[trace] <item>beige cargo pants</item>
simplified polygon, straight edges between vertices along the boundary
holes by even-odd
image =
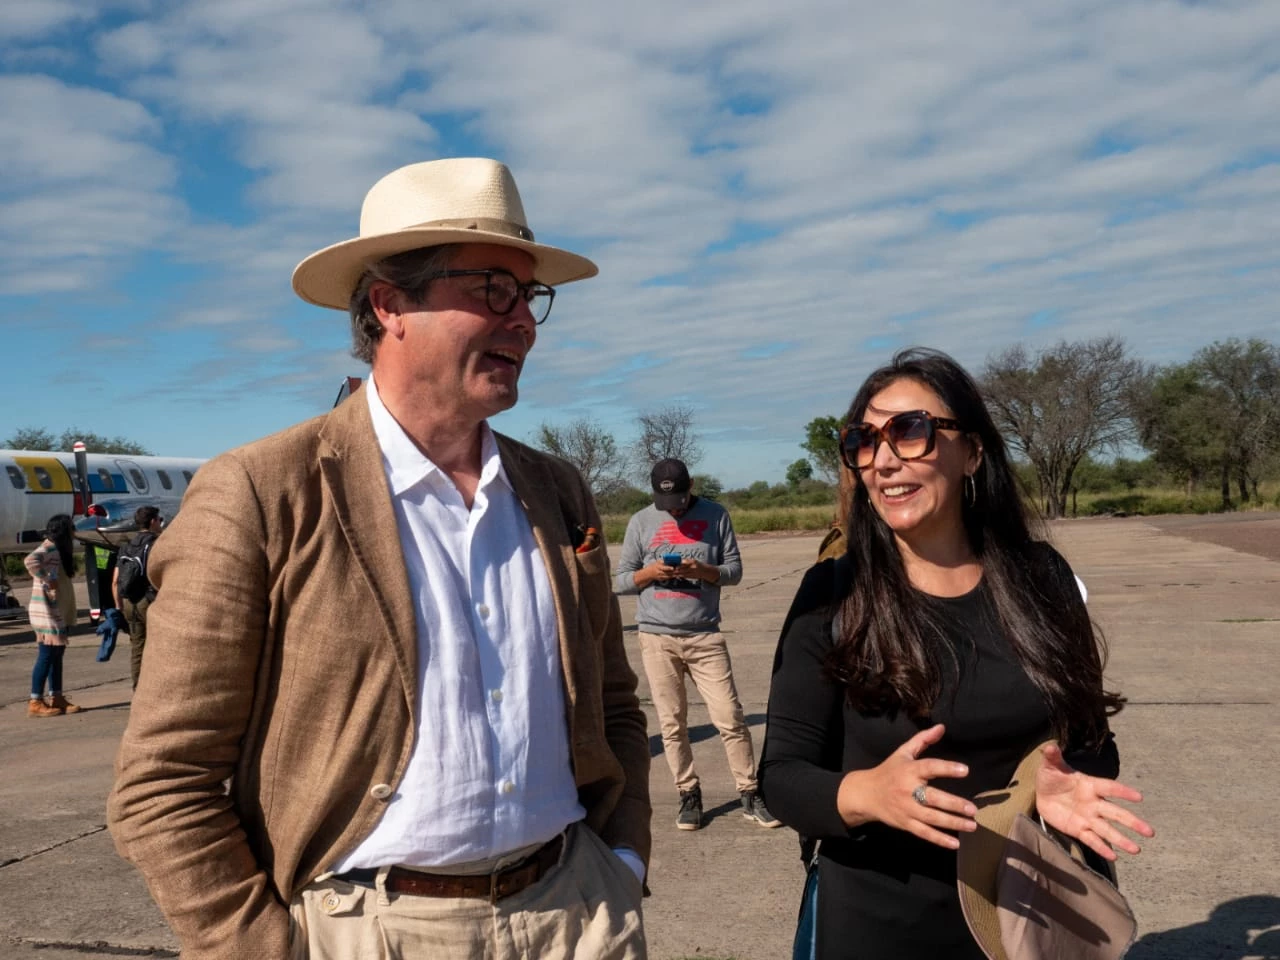
[[[680,636],[639,632],[642,658],[660,728],[665,755],[679,792],[686,793],[699,784],[688,734],[685,674],[691,678],[707,707],[710,718],[720,735],[738,791],[756,791],[757,785],[752,739],[735,686],[730,658],[723,635],[716,631]]]

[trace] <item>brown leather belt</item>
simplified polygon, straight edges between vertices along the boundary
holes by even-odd
[[[559,863],[564,844],[564,835],[560,834],[518,863],[492,874],[478,875],[449,875],[428,873],[396,866],[388,871],[385,883],[386,893],[441,898],[466,898],[487,899],[494,902],[520,892],[537,882]],[[337,875],[335,879],[371,886],[375,883],[378,870],[371,868],[361,868]]]

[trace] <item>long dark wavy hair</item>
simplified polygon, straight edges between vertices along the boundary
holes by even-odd
[[[72,518],[65,514],[56,514],[49,519],[46,526],[45,535],[58,549],[63,573],[69,576],[73,576],[75,572],[72,531],[73,527]]]
[[[1048,562],[1052,554],[1038,542],[1044,538],[1044,522],[1021,494],[1002,439],[972,378],[956,361],[940,351],[916,347],[901,351],[867,378],[852,401],[846,422],[861,422],[871,398],[897,380],[910,379],[931,389],[982,446],[982,461],[974,476],[973,503],[962,497],[963,525],[973,552],[979,560],[1000,627],[1023,669],[1045,699],[1053,735],[1066,748],[1069,729],[1080,746],[1097,746],[1105,734],[1105,717],[1119,711],[1124,699],[1103,689],[1104,642],[1079,598],[1074,580]],[[902,711],[915,718],[926,718],[942,692],[942,673],[956,657],[947,645],[938,609],[909,582],[893,533],[873,507],[861,475],[853,493],[846,529],[852,580],[838,606],[836,643],[826,666],[835,679],[843,684],[852,707],[870,713]]]

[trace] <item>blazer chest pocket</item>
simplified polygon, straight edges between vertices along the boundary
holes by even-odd
[[[609,570],[607,548],[604,544],[599,544],[584,552],[575,552],[574,556],[578,563],[580,571],[586,576],[601,574],[607,576]]]
[[[580,598],[587,611],[592,626],[598,630],[608,621],[609,606],[613,598],[607,549],[603,543],[587,551],[573,554],[578,565],[580,586]]]

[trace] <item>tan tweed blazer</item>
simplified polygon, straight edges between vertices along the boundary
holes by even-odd
[[[159,596],[149,609],[145,664],[119,754],[107,818],[119,852],[137,866],[182,945],[184,958],[285,958],[290,934],[287,905],[299,889],[370,833],[408,765],[416,707],[416,623],[390,497],[365,398],[359,394],[324,416],[223,455],[200,467],[177,518],[155,546],[148,566]],[[581,476],[566,463],[499,436],[501,458],[547,563],[558,616],[572,766],[589,825],[608,843],[649,855],[648,743],[634,675],[627,661],[604,545],[577,555],[569,539],[575,524],[601,525]]]

